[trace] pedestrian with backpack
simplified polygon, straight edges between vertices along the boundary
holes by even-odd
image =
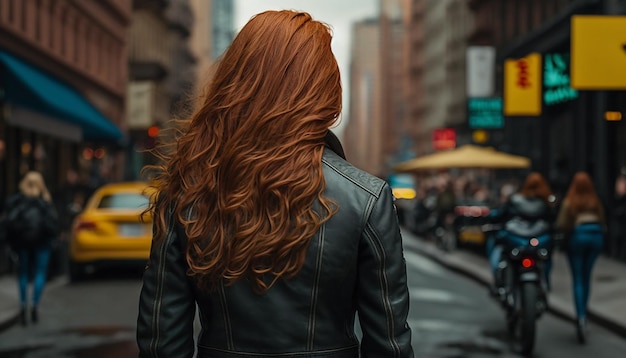
[[[49,192],[41,174],[35,171],[29,171],[19,183],[19,191],[8,198],[4,208],[7,239],[11,247],[16,253],[18,257],[18,281],[20,302],[21,306],[20,319],[23,326],[27,324],[29,280],[32,268],[32,281],[33,285],[30,310],[30,318],[33,323],[37,323],[39,318],[38,307],[46,281],[52,242],[58,233],[58,217]]]

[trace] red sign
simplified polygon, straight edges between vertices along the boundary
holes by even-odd
[[[528,68],[529,66],[526,59],[521,59],[517,61],[516,62],[516,66],[518,70],[517,75],[517,85],[522,88],[527,88],[531,86]]]
[[[456,134],[455,129],[451,128],[443,128],[439,129],[433,129],[433,149],[437,151],[441,150],[445,150],[452,149],[456,147]]]

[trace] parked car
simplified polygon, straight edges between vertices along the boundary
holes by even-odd
[[[144,210],[149,206],[151,189],[145,182],[121,182],[108,184],[97,189],[89,199],[82,212],[78,214],[73,223],[69,246],[69,270],[70,280],[75,281],[84,278],[88,273],[108,267],[124,265],[144,265],[149,257],[152,235],[152,220],[150,214],[144,214]]]
[[[489,215],[490,209],[486,203],[480,202],[464,202],[456,206],[454,211],[456,216],[454,224],[459,246],[478,249],[482,252],[486,239],[481,227]]]

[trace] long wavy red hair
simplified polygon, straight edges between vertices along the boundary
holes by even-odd
[[[519,193],[527,197],[533,197],[540,198],[549,203],[551,197],[553,193],[545,177],[538,172],[530,172],[527,176],[521,188],[520,189]]]
[[[186,256],[189,275],[209,289],[232,284],[241,279],[248,279],[257,292],[265,292],[280,278],[293,277],[303,266],[309,241],[319,229],[337,210],[335,203],[323,196],[325,185],[322,169],[322,156],[325,134],[335,123],[342,109],[342,93],[339,69],[331,47],[331,30],[326,24],[313,20],[309,13],[286,11],[266,11],[254,16],[241,30],[220,60],[195,112],[183,124],[174,140],[164,144],[158,154],[162,161],[154,178],[158,198],[151,208],[155,222],[155,240],[164,238],[168,227],[168,208],[173,207],[175,218],[184,228],[187,238]]]
[[[597,194],[590,176],[585,172],[580,171],[575,174],[564,199],[568,202],[568,214],[574,217],[583,212],[589,212],[600,213],[604,210],[601,202]]]

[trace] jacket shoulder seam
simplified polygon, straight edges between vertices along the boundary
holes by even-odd
[[[375,191],[371,188],[365,185],[361,182],[354,179],[354,178],[343,171],[337,166],[332,163],[323,157],[322,162],[326,165],[336,173],[352,183],[365,191],[371,195],[377,198],[381,194]],[[384,185],[380,185],[381,188]]]

